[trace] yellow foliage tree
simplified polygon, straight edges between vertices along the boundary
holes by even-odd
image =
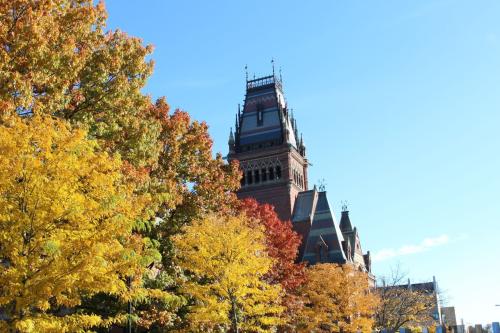
[[[279,285],[271,285],[264,281],[263,277],[272,268],[272,260],[266,255],[265,238],[262,228],[249,228],[245,217],[224,217],[211,215],[183,228],[183,233],[175,236],[173,240],[178,252],[177,257],[178,263],[188,274],[188,279],[182,283],[183,290],[195,300],[188,318],[191,329],[197,331],[230,330],[234,332],[244,331],[253,332],[266,332],[282,322],[279,316],[283,309],[280,305],[281,289]]]
[[[12,116],[0,123],[0,309],[8,319],[0,322],[0,331],[31,332],[74,332],[98,325],[106,325],[121,318],[104,318],[75,311],[74,307],[80,304],[82,295],[88,296],[101,292],[125,298],[129,297],[127,286],[123,277],[140,273],[142,239],[130,236],[136,214],[144,204],[123,181],[120,158],[97,151],[97,142],[86,139],[87,133],[80,129],[73,129],[64,122],[48,117],[35,116],[28,118]]]
[[[373,315],[378,302],[377,296],[370,292],[366,274],[358,271],[349,265],[323,264],[318,264],[307,268],[307,281],[302,288],[301,292],[303,296],[304,306],[301,311],[297,325],[297,331],[306,332],[372,332]]]

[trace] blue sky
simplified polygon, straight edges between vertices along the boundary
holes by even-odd
[[[244,67],[247,63],[250,74],[262,75],[271,73],[271,57],[282,68],[285,92],[289,106],[293,108],[306,144],[310,161],[310,184],[325,179],[330,202],[338,215],[342,200],[348,200],[351,218],[360,230],[364,250],[370,250],[374,258],[373,268],[376,275],[386,274],[399,263],[414,281],[430,280],[434,274],[464,323],[500,321],[500,287],[500,54],[500,2],[492,0],[320,1],[173,1],[151,0],[138,1],[108,0],[109,27],[121,29],[154,45],[155,72],[145,90],[154,97],[166,96],[171,106],[189,111],[195,119],[204,120],[209,124],[215,150],[227,153],[228,128],[233,125],[237,104],[243,102],[245,81]]]

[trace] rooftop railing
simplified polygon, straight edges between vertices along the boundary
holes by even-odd
[[[282,87],[281,82],[278,78],[273,75],[268,76],[249,80],[247,82],[247,90],[256,88],[272,84],[276,84],[277,87],[281,89]]]

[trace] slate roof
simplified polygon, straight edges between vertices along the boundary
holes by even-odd
[[[302,242],[297,260],[314,264],[321,262],[342,264],[349,263],[353,264],[364,271],[371,272],[371,262],[370,253],[363,254],[359,237],[356,227],[353,227],[349,217],[348,211],[343,211],[340,224],[336,222],[334,213],[330,207],[325,191],[318,191],[315,186],[312,190],[300,192],[295,201],[293,214],[291,219],[294,230],[302,236]]]
[[[353,230],[353,229],[349,216],[349,211],[345,210],[341,212],[340,230],[341,228],[342,232],[348,232]]]
[[[236,136],[235,141],[237,150],[242,150],[244,147],[261,146],[272,143],[273,145],[285,143],[289,144],[297,149],[299,146],[296,127],[293,120],[288,113],[280,80],[273,75],[247,81],[247,87],[243,111],[239,113],[236,128]]]
[[[302,244],[299,253],[300,261],[305,261],[310,264],[314,264],[318,262],[328,262],[341,264],[346,263],[346,257],[342,247],[343,237],[327,200],[326,192],[318,192],[315,187],[313,190],[301,192],[299,193],[295,202],[294,211],[292,218],[292,224],[297,232],[302,235]],[[320,246],[323,252],[319,250]]]

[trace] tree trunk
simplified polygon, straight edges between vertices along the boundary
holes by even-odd
[[[236,297],[232,296],[230,297],[231,301],[231,332],[234,333],[239,333],[238,320],[237,314],[237,310]]]

